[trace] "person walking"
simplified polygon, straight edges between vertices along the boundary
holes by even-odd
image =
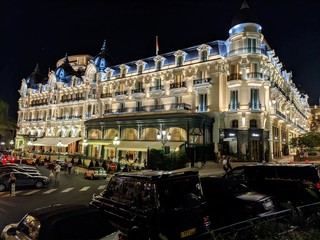
[[[228,161],[226,157],[225,156],[224,154],[223,157],[223,161],[222,159],[223,169],[225,172],[226,174],[228,171]]]
[[[73,165],[71,161],[69,161],[67,165],[68,171],[69,176],[71,174],[71,170]]]
[[[60,177],[61,166],[58,164],[56,164],[54,168],[55,178],[55,183],[59,183]]]
[[[54,178],[54,172],[51,168],[49,175],[50,182],[53,182]]]
[[[16,178],[14,174],[15,173],[10,173],[9,182],[9,186],[10,196],[15,196],[15,188]]]
[[[228,157],[227,160],[227,171],[231,170],[232,169],[231,162],[231,157]]]

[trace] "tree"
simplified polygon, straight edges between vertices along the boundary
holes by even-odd
[[[0,134],[2,139],[7,140],[11,140],[14,138],[14,134],[17,128],[16,121],[15,121],[9,117],[9,107],[8,103],[4,102],[5,101],[0,100]]]
[[[290,144],[293,147],[308,148],[312,150],[313,149],[316,147],[320,147],[320,133],[314,132],[310,132],[296,138],[292,138]]]

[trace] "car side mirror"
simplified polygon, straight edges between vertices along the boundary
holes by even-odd
[[[10,236],[12,236],[16,235],[17,229],[16,227],[12,227],[7,230],[7,234]]]

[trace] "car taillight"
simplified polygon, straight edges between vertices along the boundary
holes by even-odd
[[[206,216],[204,217],[203,218],[203,222],[205,227],[209,229],[210,229],[211,223],[209,217],[210,216]]]
[[[316,186],[317,189],[320,190],[320,183],[317,183]]]

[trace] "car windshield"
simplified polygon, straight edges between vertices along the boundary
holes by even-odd
[[[36,239],[38,238],[41,225],[39,220],[36,218],[30,215],[26,215],[20,222],[18,226],[19,230],[25,234],[31,239]]]

